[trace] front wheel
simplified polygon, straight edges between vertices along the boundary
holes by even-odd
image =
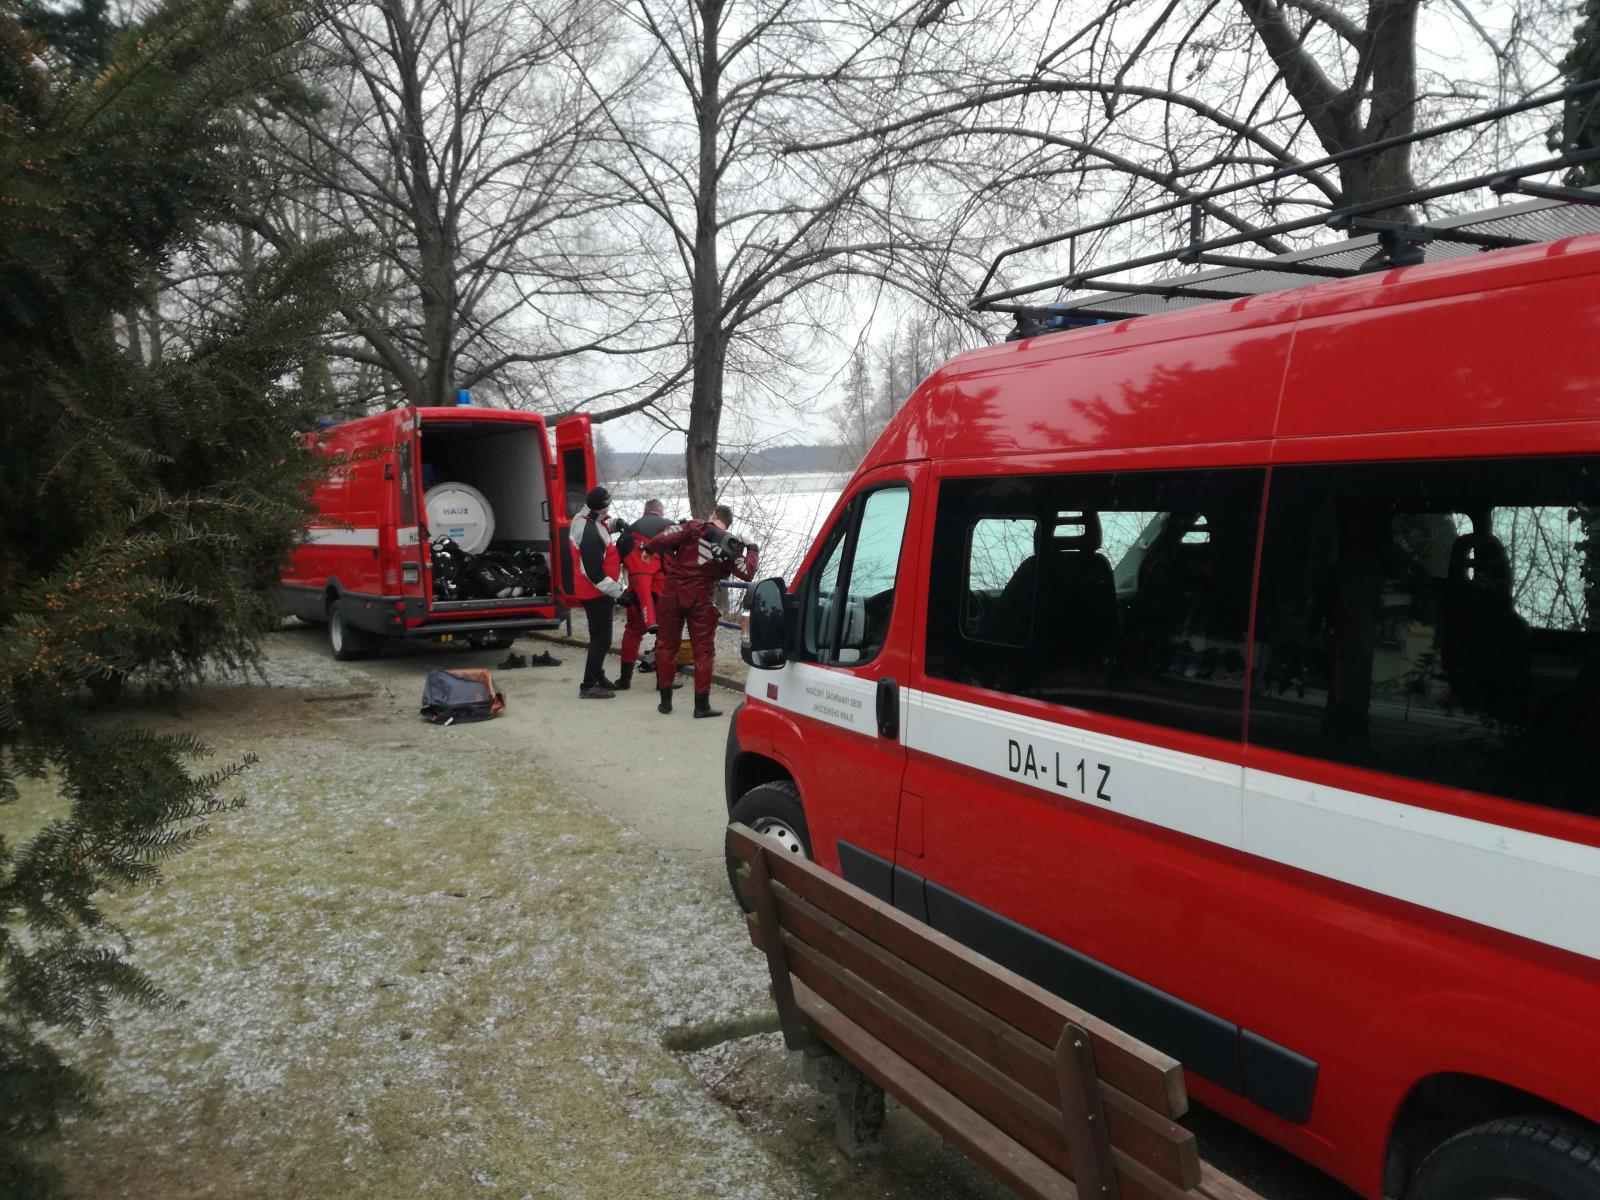
[[[772,840],[778,849],[810,859],[812,855],[810,837],[798,789],[791,781],[781,780],[760,785],[747,791],[734,805],[729,815],[730,823],[742,823],[758,835]],[[729,879],[736,902],[746,911],[750,911],[739,891],[737,873],[743,863],[733,855],[731,848],[724,848]]]
[[[1407,1200],[1593,1200],[1600,1195],[1600,1131],[1576,1121],[1530,1116],[1494,1120],[1470,1129],[1445,1141],[1424,1160],[1407,1195]]]

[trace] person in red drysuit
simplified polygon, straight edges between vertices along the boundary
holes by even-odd
[[[624,528],[618,542],[627,576],[627,589],[622,600],[626,612],[625,626],[620,647],[621,673],[616,685],[619,690],[629,690],[639,657],[640,644],[645,634],[656,630],[658,605],[665,583],[661,560],[648,546],[649,540],[668,531],[671,527],[664,515],[664,503],[657,498],[646,502],[643,517]]]
[[[717,582],[732,575],[749,582],[755,571],[759,547],[747,543],[742,564],[722,557],[719,531],[726,533],[734,518],[727,505],[717,505],[708,522],[685,521],[679,530],[653,538],[649,546],[666,561],[666,585],[658,612],[657,660],[658,710],[664,714],[672,712],[672,683],[683,627],[687,624],[694,660],[695,696],[695,718],[721,716],[709,705],[718,614],[714,599]]]

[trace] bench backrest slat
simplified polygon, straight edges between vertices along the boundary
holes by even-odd
[[[829,1044],[836,1047],[881,1086],[901,1098],[906,1107],[941,1131],[947,1139],[1008,1187],[1029,1200],[1077,1200],[1077,1190],[1048,1165],[1026,1151],[1013,1139],[900,1058],[883,1055],[867,1032],[819,998],[801,983],[795,990],[808,1019]]]
[[[772,889],[783,927],[912,1012],[998,1074],[1016,1082],[1047,1109],[1060,1110],[1060,1082],[1053,1052],[992,1014],[800,898],[782,884],[773,883]],[[1200,1180],[1199,1157],[1193,1134],[1101,1081],[1108,1135],[1118,1150],[1178,1187],[1194,1187]],[[1050,1117],[1053,1126],[1060,1126],[1059,1116]]]
[[[1054,1047],[1067,1021],[1081,1025],[1091,1036],[1095,1069],[1102,1081],[1171,1119],[1186,1112],[1187,1100],[1181,1065],[1110,1025],[871,896],[846,886],[825,869],[797,856],[773,853],[766,855],[772,879],[802,899],[933,978],[1042,1045]],[[741,826],[731,826],[728,841],[735,855],[749,863],[760,849],[773,845]]]

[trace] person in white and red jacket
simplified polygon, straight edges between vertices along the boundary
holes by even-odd
[[[584,699],[613,699],[616,685],[604,675],[605,659],[612,641],[614,607],[622,592],[620,555],[610,536],[608,520],[610,497],[607,489],[597,486],[588,493],[585,506],[574,518],[570,533],[577,563],[572,590],[583,604],[588,629],[589,641],[584,678],[578,695]]]

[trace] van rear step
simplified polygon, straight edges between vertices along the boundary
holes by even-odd
[[[512,616],[472,621],[460,621],[425,625],[407,629],[400,635],[407,638],[432,638],[463,635],[481,632],[520,633],[538,629],[550,629],[561,628],[563,621],[553,617]]]
[[[491,610],[515,610],[538,607],[548,607],[555,603],[553,596],[534,596],[532,597],[498,598],[448,601],[437,601],[432,606],[430,612],[436,615],[441,614],[462,613]]]

